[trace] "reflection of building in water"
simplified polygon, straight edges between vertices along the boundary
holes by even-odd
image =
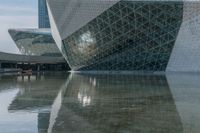
[[[177,133],[187,132],[186,133],[199,131],[200,124],[199,101],[200,76],[196,75],[178,75],[168,74],[167,78],[163,75],[117,75],[103,75],[71,74],[66,82],[63,77],[58,78],[58,75],[38,75],[37,78],[30,78],[30,81],[23,80],[19,80],[18,83],[19,88],[22,88],[9,108],[10,112],[21,111],[38,112],[38,132],[41,133],[90,133],[106,133],[129,132]]]
[[[41,133],[47,133],[48,128],[49,126],[50,116],[52,108],[52,105],[57,96],[59,92],[62,88],[65,83],[66,79],[65,77],[67,77],[66,73],[60,76],[55,73],[56,74],[48,73],[47,74],[43,74],[33,75],[28,78],[28,76],[24,76],[24,81],[21,76],[16,77],[16,78],[18,85],[17,85],[20,90],[15,99],[13,100],[8,109],[11,112],[16,112],[21,111],[38,113],[38,132]],[[26,80],[26,79],[30,79],[31,80]]]
[[[27,80],[27,82],[18,82],[18,88],[20,88],[20,92],[10,106],[10,108],[8,109],[15,110],[34,110],[35,108],[37,109],[41,107],[42,108],[49,108],[50,110],[50,107],[52,104],[56,96],[62,85],[65,81],[65,79],[60,79],[50,78],[48,79],[43,77],[42,79],[35,80],[36,79],[35,76],[30,76],[30,78],[28,79],[34,79],[34,80]],[[29,78],[28,77],[25,76],[25,79]],[[47,93],[50,92],[52,93]],[[28,99],[30,100],[27,100]]]
[[[4,75],[0,75],[0,92],[5,90],[14,89],[12,88],[17,88],[16,83],[17,79],[16,76],[12,75],[13,76]]]
[[[200,75],[198,74],[167,74],[167,79],[170,86],[171,92],[172,92],[176,107],[178,111],[181,118],[182,123],[184,128],[184,133],[198,133],[200,130],[200,86]]]
[[[48,128],[49,124],[50,112],[46,112],[42,113],[39,113],[38,116],[38,133],[47,133]]]
[[[177,133],[182,132],[182,126],[180,118],[176,109],[176,107],[165,76],[146,76],[138,75],[140,76],[126,75],[81,75],[73,74],[68,85],[63,98],[62,105],[59,112],[53,127],[51,131],[53,133],[64,133],[68,132],[72,133],[79,132],[86,133],[90,132],[95,133],[99,133],[134,132],[151,132],[158,133],[162,132],[171,133]]]

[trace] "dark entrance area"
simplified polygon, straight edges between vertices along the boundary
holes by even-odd
[[[2,62],[0,66],[1,69],[18,69],[25,70],[40,71],[66,71],[70,70],[70,69],[67,63],[63,63],[51,64],[46,64],[30,63],[16,63]]]

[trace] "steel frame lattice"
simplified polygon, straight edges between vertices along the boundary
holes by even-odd
[[[183,14],[183,2],[179,1],[120,1],[110,8],[101,14],[74,33],[65,39],[63,41],[62,51],[66,57],[73,71],[74,70],[118,70],[130,70],[153,71],[165,71],[179,30],[182,22]]]

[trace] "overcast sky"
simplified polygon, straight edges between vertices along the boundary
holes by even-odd
[[[38,15],[37,17],[38,12],[37,7],[38,7],[37,2],[39,0],[0,0],[0,51],[11,53],[19,53],[19,51],[8,33],[8,29],[11,28],[37,28],[38,26]]]

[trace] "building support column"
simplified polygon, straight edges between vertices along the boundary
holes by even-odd
[[[28,70],[32,69],[31,68],[31,63],[28,63]]]
[[[37,71],[40,71],[40,64],[38,64],[37,67]]]
[[[2,64],[0,61],[0,70],[2,67],[1,68]]]

